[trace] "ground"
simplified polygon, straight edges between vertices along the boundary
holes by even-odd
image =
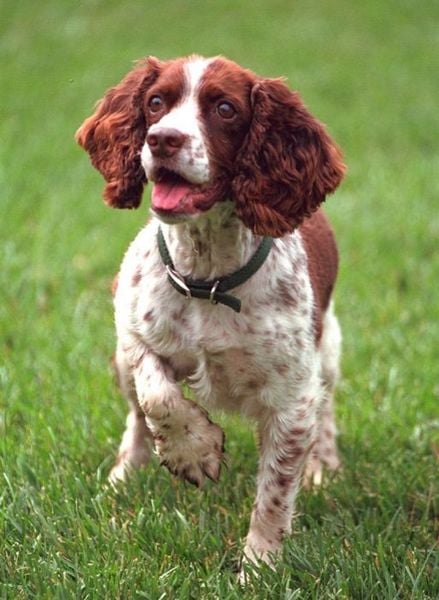
[[[437,469],[439,442],[437,342],[439,331],[438,199],[439,195],[438,96],[439,89],[438,4],[433,2],[320,0],[306,2],[227,0],[220,3],[161,0],[157,2],[23,0],[3,7],[0,38],[1,70],[0,164],[2,265],[0,276],[0,597],[11,598],[435,598],[439,595],[438,566],[434,549],[438,534]],[[300,91],[309,108],[325,122],[343,149],[350,172],[344,184],[326,206],[340,243],[341,267],[335,302],[344,333],[343,379],[336,398],[343,472],[320,489],[301,493],[293,532],[276,572],[261,569],[244,589],[239,587],[234,573],[254,494],[256,451],[251,428],[237,419],[220,418],[227,434],[228,465],[218,485],[208,484],[202,493],[177,481],[155,464],[118,493],[106,488],[106,478],[123,429],[125,407],[112,382],[109,359],[114,347],[110,285],[125,248],[147,217],[147,201],[139,211],[123,212],[107,209],[100,200],[102,181],[72,139],[75,131],[105,89],[117,82],[136,59],[150,53],[165,58],[195,52],[207,55],[224,54],[262,74],[287,77],[290,86]]]

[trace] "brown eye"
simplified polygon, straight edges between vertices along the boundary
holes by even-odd
[[[164,103],[161,97],[157,95],[153,95],[149,100],[148,105],[149,110],[153,113],[156,113],[162,110],[164,106]]]
[[[233,105],[229,102],[227,102],[223,101],[218,104],[216,109],[219,116],[223,118],[224,119],[232,119],[236,114],[236,110]]]

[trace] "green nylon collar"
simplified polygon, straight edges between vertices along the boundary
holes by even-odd
[[[252,275],[256,273],[265,261],[272,247],[273,239],[267,236],[263,238],[261,243],[255,253],[245,266],[229,275],[213,280],[195,280],[184,277],[176,270],[172,261],[161,227],[159,227],[157,235],[158,245],[161,258],[166,268],[169,283],[181,294],[189,298],[193,297],[201,299],[207,299],[213,304],[220,303],[230,307],[236,312],[240,312],[241,308],[241,301],[237,298],[229,294],[225,293],[248,280]]]

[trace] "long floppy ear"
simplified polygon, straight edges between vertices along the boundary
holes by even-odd
[[[310,114],[304,106],[297,92],[293,92],[280,80],[265,79],[256,84],[252,91],[253,115],[251,126],[237,157],[235,173],[232,183],[232,194],[236,204],[237,213],[243,222],[257,234],[278,237],[293,231],[305,218],[311,215],[325,199],[326,195],[334,191],[342,180],[345,170],[340,151],[328,134],[324,126]]]
[[[140,152],[145,140],[147,127],[145,116],[143,110],[143,98],[145,92],[157,78],[162,64],[155,58],[150,57],[139,62],[133,70],[116,86],[107,91],[104,97],[98,104],[94,114],[85,121],[76,133],[75,139],[90,155],[93,166],[98,169],[107,182],[103,195],[106,203],[117,208],[137,208],[140,204],[146,178],[140,159]]]

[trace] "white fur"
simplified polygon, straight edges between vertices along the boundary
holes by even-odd
[[[163,128],[169,128],[177,130],[188,137],[178,156],[173,162],[172,166],[174,170],[183,176],[190,182],[196,184],[203,184],[208,182],[210,178],[210,169],[206,143],[203,136],[197,100],[197,93],[200,82],[206,69],[211,61],[207,59],[195,58],[186,63],[184,67],[185,79],[185,87],[183,95],[179,103],[174,107],[157,122],[149,128],[148,133],[157,135]],[[141,152],[141,160],[148,179],[154,179],[154,158],[147,143],[145,143]]]
[[[326,314],[323,340],[318,348],[314,341],[312,311],[314,302],[303,243],[298,232],[274,241],[274,247],[265,263],[253,277],[232,292],[242,300],[242,312],[238,315],[228,307],[182,296],[169,283],[158,251],[156,237],[159,222],[154,218],[139,234],[128,250],[121,268],[115,302],[118,341],[117,362],[126,380],[134,381],[139,405],[144,413],[160,459],[172,472],[200,485],[205,476],[218,479],[222,450],[222,433],[198,404],[185,398],[178,382],[185,379],[197,401],[206,406],[238,412],[255,419],[259,430],[261,449],[256,499],[244,552],[247,560],[261,559],[269,563],[280,548],[282,537],[289,532],[294,503],[305,464],[310,458],[309,478],[321,478],[321,460],[334,467],[337,462],[334,439],[319,440],[321,430],[335,432],[332,417],[331,397],[338,371],[340,332],[332,309]],[[220,203],[196,220],[171,226],[161,224],[175,267],[185,276],[209,278],[235,270],[248,261],[260,242],[236,217],[230,204]],[[127,468],[138,465],[148,454],[149,436],[139,441],[137,420],[142,420],[141,412],[134,408],[122,443],[119,460],[112,472],[112,480],[123,479]],[[279,293],[279,281],[289,282],[295,306],[285,304]],[[317,450],[310,454],[315,441]]]

